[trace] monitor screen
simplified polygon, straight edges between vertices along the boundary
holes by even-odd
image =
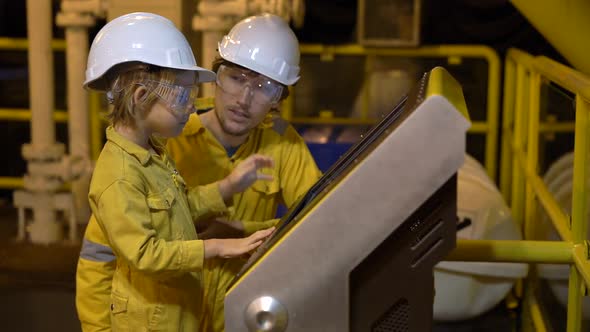
[[[301,219],[302,212],[315,204],[310,204],[323,194],[330,185],[351,169],[361,155],[369,149],[377,139],[383,135],[386,130],[390,129],[403,114],[407,113],[415,105],[408,105],[408,100],[415,99],[405,95],[398,103],[379,123],[374,126],[365,134],[361,136],[361,140],[354,145],[331,166],[328,170],[287,212],[276,225],[276,229],[272,236],[267,239],[255,252],[237,275],[234,282],[250,268],[256,260],[260,257],[280,239]]]
[[[269,242],[272,242],[272,238],[276,238],[281,237],[290,224],[295,220],[301,211],[331,183],[340,176],[342,172],[348,168],[370,144],[374,141],[388,128],[396,121],[403,112],[408,96],[404,96],[398,103],[394,109],[389,113],[376,125],[369,130],[366,134],[362,135],[362,139],[349,149],[344,155],[340,157],[338,161],[311,187],[283,217],[277,225],[277,228]]]

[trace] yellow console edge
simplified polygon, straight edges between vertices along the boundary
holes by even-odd
[[[442,67],[436,67],[431,70],[427,84],[425,98],[435,95],[443,96],[450,103],[470,122],[471,122],[461,85],[453,78],[447,70]]]

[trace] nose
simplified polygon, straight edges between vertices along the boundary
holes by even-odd
[[[244,87],[242,93],[240,93],[239,97],[238,102],[241,106],[248,105],[250,104],[253,96],[253,91],[250,85],[244,85]]]

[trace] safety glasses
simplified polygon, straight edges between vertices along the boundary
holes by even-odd
[[[153,84],[153,93],[155,93],[168,108],[175,112],[183,114],[194,112],[194,102],[198,94],[199,89],[197,85],[190,85],[184,86],[155,81],[149,81],[150,84]]]
[[[279,101],[284,87],[279,83],[263,75],[250,71],[231,66],[221,65],[218,70],[216,83],[223,91],[232,95],[242,97],[246,91],[251,102],[262,105],[274,103]]]

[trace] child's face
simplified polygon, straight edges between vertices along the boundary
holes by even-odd
[[[145,125],[152,133],[166,138],[178,136],[187,122],[190,115],[194,110],[193,100],[189,97],[186,102],[186,107],[180,107],[176,104],[170,103],[170,100],[180,100],[186,98],[182,96],[178,97],[175,94],[166,99],[159,97],[148,111],[145,118]],[[178,73],[174,85],[188,89],[195,84],[195,73],[188,71]]]

